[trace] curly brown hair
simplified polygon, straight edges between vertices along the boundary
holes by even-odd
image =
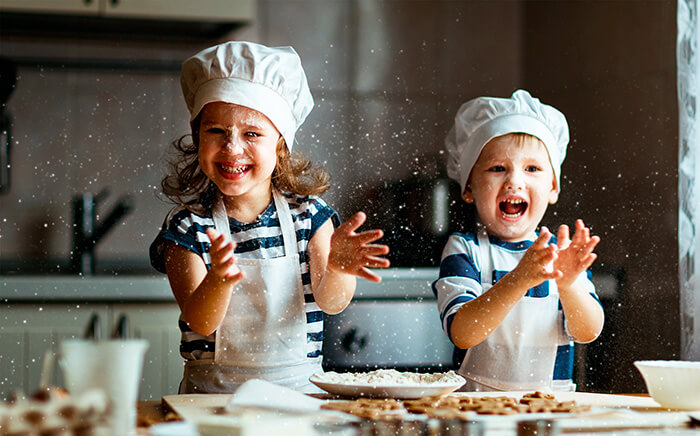
[[[168,163],[170,171],[161,181],[161,189],[163,193],[172,203],[181,205],[195,212],[201,212],[212,205],[218,190],[217,186],[206,176],[199,165],[198,156],[198,149],[200,117],[192,121],[192,133],[184,135],[172,143],[176,151],[176,157]],[[313,163],[300,153],[296,152],[290,152],[283,137],[279,138],[277,145],[277,160],[275,168],[272,174],[272,183],[278,190],[305,196],[310,195],[321,195],[329,189],[330,176],[322,165]],[[191,137],[191,141],[186,140]]]

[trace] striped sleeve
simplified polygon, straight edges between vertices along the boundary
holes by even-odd
[[[431,285],[438,301],[438,309],[443,328],[451,340],[451,325],[456,313],[465,303],[478,297],[483,291],[480,280],[480,273],[473,259],[473,251],[474,239],[464,235],[455,234],[450,237],[443,251],[439,278]]]
[[[176,208],[168,214],[161,230],[151,245],[149,249],[150,260],[153,267],[159,272],[166,273],[164,258],[164,251],[166,242],[171,241],[192,251],[205,259],[205,263],[208,263],[208,252],[209,241],[205,232],[207,227],[213,227],[213,221],[209,218],[201,217],[188,211],[183,208]]]

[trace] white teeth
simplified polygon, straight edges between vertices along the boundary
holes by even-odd
[[[508,198],[510,199],[503,200],[503,203],[507,203],[509,204],[516,205],[527,204],[524,200],[520,199],[514,199]],[[523,215],[524,211],[524,210],[520,212],[513,214],[506,213],[505,211],[501,210],[501,212],[505,218],[517,218]]]
[[[233,167],[222,165],[219,166],[226,172],[231,173],[241,173],[248,169],[248,165],[244,166]]]

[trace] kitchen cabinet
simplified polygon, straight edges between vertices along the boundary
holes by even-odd
[[[178,393],[179,384],[183,374],[184,361],[179,352],[180,338],[180,331],[178,327],[178,320],[180,313],[177,303],[129,303],[110,305],[111,323],[112,327],[116,325],[121,315],[125,315],[127,320],[129,337],[146,339],[150,344],[145,354],[142,381],[140,387],[140,400],[159,400],[164,395]]]
[[[176,303],[172,302],[140,303],[90,303],[86,304],[64,303],[9,303],[0,308],[0,398],[6,398],[14,389],[29,393],[37,389],[42,366],[44,352],[49,349],[57,351],[59,342],[67,338],[82,338],[91,319],[96,313],[103,337],[109,337],[122,314],[126,316],[129,337],[146,339],[149,343],[144,362],[139,398],[143,400],[158,399],[163,395],[176,393],[182,374],[183,361],[179,354],[179,330],[177,324],[180,311]],[[63,386],[60,371],[54,369],[51,383]]]
[[[255,0],[201,0],[197,2],[162,0],[0,0],[0,10],[8,12],[54,14],[79,14],[101,16],[105,17],[189,21],[248,21],[253,19],[255,14]]]
[[[101,322],[108,318],[109,307],[104,304],[5,304],[0,310],[0,396],[5,397],[15,390],[20,390],[26,393],[32,393],[37,389],[42,366],[44,352],[49,349],[56,351],[59,342],[66,339],[82,337],[93,314],[97,314]],[[51,383],[63,384],[59,371],[54,370]],[[107,326],[101,325],[103,331]]]
[[[80,14],[97,15],[100,11],[100,4],[102,0],[8,0],[0,0],[0,10],[11,12],[53,13]]]
[[[251,0],[202,0],[195,2],[186,1],[174,2],[170,0],[103,0],[106,4],[103,10],[103,15],[111,17],[157,19],[166,19],[186,21],[200,20],[225,21],[245,21],[253,19],[255,12],[255,2]]]

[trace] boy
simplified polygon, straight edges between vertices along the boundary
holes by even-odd
[[[439,278],[433,284],[444,330],[459,349],[468,349],[458,371],[468,380],[463,389],[473,391],[498,390],[506,391],[539,389],[572,390],[573,340],[584,343],[594,340],[602,330],[604,315],[587,272],[596,258],[593,250],[600,240],[578,219],[572,240],[567,225],[560,226],[556,239],[545,226],[536,231],[548,205],[557,202],[560,186],[560,167],[565,155],[569,137],[566,119],[557,109],[543,104],[525,91],[519,89],[509,98],[482,97],[467,102],[458,110],[454,125],[445,142],[449,153],[448,175],[460,183],[464,201],[475,205],[479,220],[478,231],[452,235],[443,250]]]

